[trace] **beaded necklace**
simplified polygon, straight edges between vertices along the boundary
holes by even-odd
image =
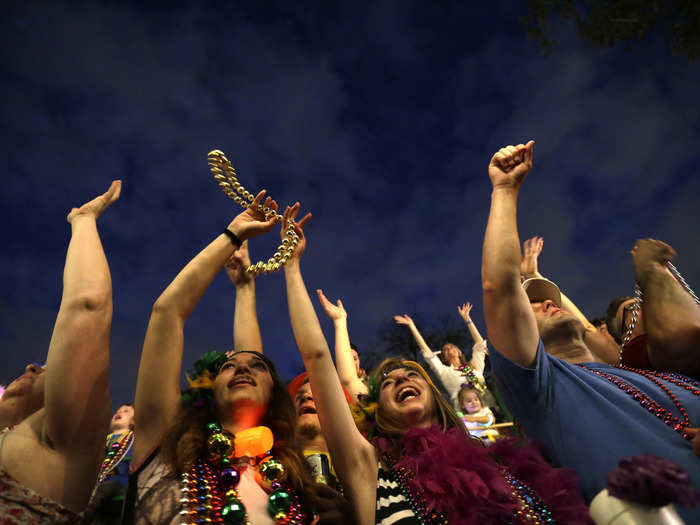
[[[121,436],[118,441],[113,442],[111,445],[107,446],[105,456],[100,467],[97,484],[102,483],[112,472],[122,460],[125,456],[133,443],[134,437],[133,431],[129,430]]]
[[[242,464],[251,459],[258,465],[262,480],[271,491],[268,501],[268,512],[278,525],[301,525],[306,518],[296,495],[282,484],[285,474],[283,463],[268,454],[273,442],[271,432],[265,427],[258,427],[248,430],[257,431],[264,428],[263,439],[257,439],[258,443],[240,436],[245,432],[234,435],[222,429],[218,423],[212,422],[207,425],[210,435],[207,441],[207,458],[199,458],[190,471],[182,474],[181,502],[183,507],[180,513],[183,525],[193,525],[201,523],[212,523],[222,525],[249,525],[248,515],[237,488],[242,476]],[[241,452],[241,447],[235,443],[237,438],[245,442],[245,453],[257,448],[263,452],[250,456],[243,454],[243,461],[237,462],[238,467],[231,463],[236,459],[236,452]]]
[[[502,474],[512,492],[512,496],[519,504],[519,508],[514,513],[508,524],[556,525],[556,521],[548,507],[532,488],[511,474],[505,467],[501,467]],[[414,492],[408,481],[415,477],[415,473],[405,466],[397,466],[390,454],[384,454],[384,461],[391,466],[391,472],[400,489],[421,525],[448,525],[448,520],[444,515],[436,510],[429,512],[424,498]]]
[[[700,384],[696,381],[679,374],[631,368],[623,365],[615,365],[615,367],[642,375],[655,384],[666,394],[681,414],[680,419],[647,394],[635,386],[612,374],[588,367],[580,362],[578,366],[595,374],[608,381],[622,390],[635,400],[644,408],[686,439],[690,436],[683,430],[690,425],[690,420],[687,412],[676,396],[662,381],[663,380],[680,387],[696,396],[700,396]]]
[[[636,282],[634,293],[634,300],[630,307],[631,318],[622,337],[622,343],[619,350],[618,364],[623,365],[623,354],[626,346],[629,342],[633,331],[636,325],[643,300],[643,294],[640,286]],[[692,297],[697,304],[700,304],[700,299],[675,266],[669,261],[665,264],[673,276],[687,293]]]
[[[484,395],[486,388],[479,380],[475,372],[470,365],[464,364],[456,369],[461,373],[465,380],[461,387],[469,386],[477,390],[480,394]]]

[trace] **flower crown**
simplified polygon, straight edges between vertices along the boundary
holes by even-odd
[[[194,364],[194,369],[186,373],[186,377],[189,387],[182,394],[181,399],[184,404],[195,406],[203,406],[213,398],[214,380],[220,368],[227,359],[227,354],[213,350],[207,352],[199,359]]]

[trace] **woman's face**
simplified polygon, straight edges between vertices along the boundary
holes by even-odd
[[[387,417],[405,424],[407,428],[415,427],[428,426],[437,422],[437,415],[436,404],[431,388],[421,374],[418,371],[408,368],[397,368],[386,372],[380,387],[379,402],[380,408]]]
[[[446,343],[442,348],[442,352],[444,356],[448,363],[452,364],[459,363],[459,350],[455,345],[450,343]]]
[[[239,352],[231,355],[221,367],[214,381],[214,396],[217,409],[224,412],[245,406],[267,407],[270,401],[273,387],[273,379],[269,368],[265,361],[252,352]]]
[[[475,413],[482,409],[481,402],[476,392],[467,392],[463,397],[462,408],[466,413],[471,414]]]

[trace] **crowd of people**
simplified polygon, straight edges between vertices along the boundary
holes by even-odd
[[[114,181],[107,192],[68,213],[71,234],[63,277],[63,294],[45,364],[31,363],[0,397],[0,524],[51,523],[180,524],[217,523],[231,525],[338,523],[381,524],[591,524],[590,503],[609,488],[610,474],[621,463],[641,456],[664,462],[660,477],[675,473],[671,500],[686,523],[700,523],[700,381],[700,306],[696,296],[671,262],[675,254],[669,245],[653,239],[639,240],[631,251],[637,288],[634,296],[613,298],[605,316],[589,321],[558,286],[540,274],[537,261],[544,241],[538,236],[520,243],[517,224],[518,194],[533,164],[533,142],[499,149],[487,168],[493,188],[481,262],[486,340],[473,323],[470,302],[457,307],[474,344],[468,356],[448,341],[437,352],[429,347],[409,314],[395,315],[396,323],[409,329],[429,370],[402,355],[401,348],[367,374],[350,339],[345,306],[317,290],[318,302],[335,326],[334,351],[329,348],[301,272],[309,214],[298,220],[299,202],[278,213],[278,204],[263,192],[179,272],[154,303],[143,346],[133,404],[123,403],[110,420],[109,346],[112,311],[111,278],[95,221],[119,197],[121,182]],[[265,352],[257,315],[255,273],[249,272],[248,240],[277,227],[290,256],[282,261],[291,326],[306,372],[284,383]],[[206,352],[186,374],[187,386],[181,384],[185,323],[211,283],[223,268],[236,288],[233,349]]]

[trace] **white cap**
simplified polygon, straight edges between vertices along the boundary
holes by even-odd
[[[522,284],[523,288],[532,302],[541,302],[548,299],[552,301],[560,308],[562,308],[561,293],[557,285],[553,282],[544,278],[531,278],[526,280]]]

